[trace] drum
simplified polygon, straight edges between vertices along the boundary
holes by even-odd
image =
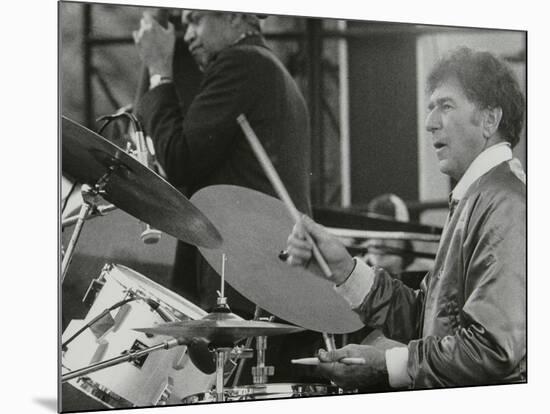
[[[291,398],[343,394],[342,390],[335,386],[320,384],[281,383],[280,383],[274,383],[270,384],[262,384],[228,388],[224,390],[225,401],[240,401],[263,400],[282,398]],[[209,403],[217,402],[216,391],[214,390],[186,397],[182,400],[182,404]]]
[[[197,306],[142,275],[124,266],[107,264],[100,276],[92,282],[84,300],[92,305],[84,320],[72,320],[62,336],[62,342],[66,341],[83,326],[106,310],[112,308],[106,315],[67,344],[62,356],[62,372],[68,372],[130,352],[156,345],[170,338],[158,335],[147,335],[132,328],[148,327],[169,321],[199,319],[208,314]],[[119,408],[179,404],[184,397],[209,390],[215,384],[215,374],[207,375],[198,370],[189,358],[186,346],[178,346],[172,349],[155,351],[137,359],[97,371],[69,381],[70,384],[110,408]],[[125,299],[134,299],[125,303]]]

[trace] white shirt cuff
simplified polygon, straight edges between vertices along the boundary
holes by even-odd
[[[351,308],[355,308],[359,307],[370,290],[373,284],[375,275],[373,270],[360,258],[354,258],[355,263],[355,267],[351,274],[345,282],[333,288],[350,304]]]
[[[411,385],[412,381],[407,372],[407,365],[409,353],[408,347],[397,347],[386,350],[385,354],[389,383],[392,388],[405,388]]]

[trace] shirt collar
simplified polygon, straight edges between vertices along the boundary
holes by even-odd
[[[452,199],[460,201],[470,186],[475,181],[494,167],[501,163],[512,159],[512,152],[510,144],[507,142],[501,142],[486,149],[478,155],[470,165],[451,193]]]

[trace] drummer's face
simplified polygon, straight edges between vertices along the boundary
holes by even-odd
[[[233,28],[231,24],[232,15],[228,13],[209,11],[189,11],[187,10],[183,12],[182,19],[187,28],[184,39],[188,44],[188,48],[201,69],[203,70],[207,65],[219,52],[233,43]]]

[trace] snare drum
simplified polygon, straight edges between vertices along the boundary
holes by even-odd
[[[224,401],[239,401],[262,400],[281,398],[310,397],[313,396],[334,395],[343,393],[341,389],[335,386],[320,384],[281,383],[266,384],[252,385],[229,388],[224,390]],[[182,404],[209,403],[217,402],[216,391],[214,390],[186,397],[182,400]]]
[[[62,358],[62,368],[64,372],[79,369],[104,360],[119,356],[125,352],[138,350],[158,344],[170,338],[158,335],[153,336],[132,330],[133,328],[146,327],[172,320],[200,319],[207,314],[204,310],[133,270],[120,265],[106,265],[101,274],[93,283],[96,293],[89,301],[93,302],[85,320],[72,320],[63,334],[62,341],[66,341],[82,326],[107,309],[127,298],[138,297],[114,310],[68,344]],[[211,389],[215,382],[215,374],[207,375],[198,370],[190,360],[185,346],[179,346],[172,349],[156,351],[138,359],[103,369],[68,382],[75,387],[110,408],[119,408],[179,404],[184,397]],[[159,306],[153,309],[151,300]]]

